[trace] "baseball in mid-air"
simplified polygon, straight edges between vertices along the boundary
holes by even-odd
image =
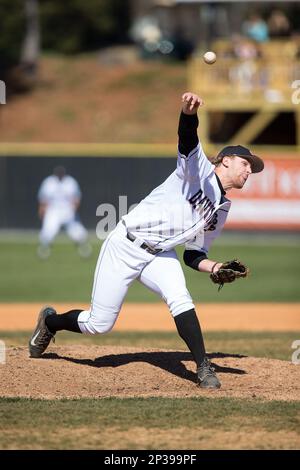
[[[208,64],[212,64],[215,63],[216,59],[216,54],[214,52],[210,51],[206,52],[203,56],[203,60]]]

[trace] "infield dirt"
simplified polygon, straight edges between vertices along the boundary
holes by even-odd
[[[0,397],[21,397],[50,399],[71,398],[134,397],[185,397],[204,396],[215,397],[260,398],[267,400],[300,400],[300,374],[299,367],[287,361],[262,358],[255,358],[232,354],[214,353],[209,354],[223,387],[217,391],[206,391],[199,388],[196,383],[195,365],[189,352],[176,350],[148,349],[114,346],[71,346],[57,347],[51,344],[42,358],[36,359],[29,358],[27,347],[8,347],[6,364],[1,366],[2,377],[0,388]]]
[[[300,331],[300,303],[243,303],[209,304],[196,304],[196,310],[201,324],[205,331],[291,331]],[[174,331],[174,322],[165,303],[124,303],[118,319],[113,330],[120,331]],[[32,330],[35,325],[38,313],[42,306],[40,303],[0,303],[0,331]],[[60,313],[68,311],[74,308],[89,309],[88,305],[54,304],[54,308]]]
[[[257,358],[219,352],[211,352],[210,357],[222,383],[221,391],[204,391],[196,385],[195,365],[189,352],[182,350],[152,349],[120,346],[76,345],[55,346],[51,344],[41,359],[29,359],[27,347],[8,346],[6,353],[6,364],[1,365],[0,397],[23,397],[52,399],[65,398],[132,397],[187,397],[200,396],[250,398],[262,398],[268,400],[300,400],[300,368],[290,362],[275,359]],[[204,330],[293,331],[300,331],[299,316],[299,304],[206,304],[198,307],[199,317]],[[164,304],[125,304],[116,325],[116,330],[174,331],[174,323]],[[36,321],[39,304],[0,304],[0,330],[33,330]],[[65,304],[55,306],[60,312],[68,310],[71,306]]]

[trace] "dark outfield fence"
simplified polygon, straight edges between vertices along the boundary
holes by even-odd
[[[0,228],[15,228],[26,229],[39,228],[40,224],[37,214],[37,193],[42,180],[51,174],[55,166],[62,165],[66,167],[67,173],[74,177],[79,182],[82,192],[82,201],[79,213],[82,221],[90,229],[94,229],[101,218],[95,214],[99,204],[107,203],[113,204],[117,211],[117,221],[119,217],[119,196],[127,196],[127,209],[131,205],[138,202],[163,181],[176,168],[176,158],[162,157],[146,157],[142,158],[118,157],[111,158],[101,157],[49,157],[45,156],[39,157],[10,156],[8,157],[0,157]]]

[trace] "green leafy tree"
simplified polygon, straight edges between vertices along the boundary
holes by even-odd
[[[128,0],[48,0],[41,1],[42,44],[43,48],[57,51],[65,53],[74,53],[98,48],[109,43],[124,41],[126,39],[129,21],[128,6]]]
[[[24,38],[26,31],[26,25],[24,4],[24,0],[0,0],[0,14],[1,22],[0,45],[0,70],[1,74],[5,73],[7,69],[19,63],[21,55],[21,51]]]

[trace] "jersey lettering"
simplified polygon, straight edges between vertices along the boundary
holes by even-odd
[[[213,216],[215,211],[215,207],[214,205],[207,196],[203,196],[203,192],[200,188],[199,191],[189,199],[190,204],[192,205],[193,209],[203,216],[205,223],[205,227],[209,225]]]

